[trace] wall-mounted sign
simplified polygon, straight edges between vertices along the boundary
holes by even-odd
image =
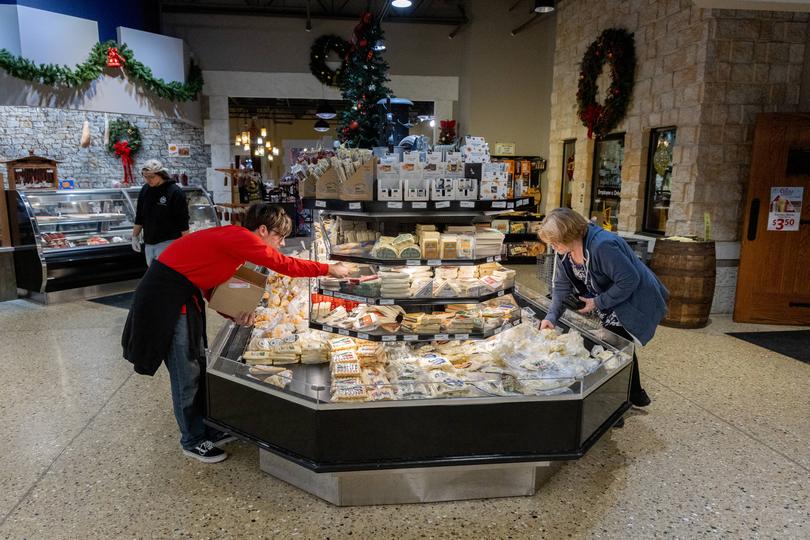
[[[175,143],[168,143],[168,152],[169,156],[178,157],[190,157],[191,154],[189,145],[183,145]]]
[[[515,156],[516,143],[512,142],[506,143],[496,142],[495,147],[495,155],[500,156]]]
[[[803,196],[803,187],[772,187],[770,199],[767,230],[772,231],[799,231],[801,211]]]

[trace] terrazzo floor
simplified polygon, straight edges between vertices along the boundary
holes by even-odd
[[[655,339],[640,352],[642,381],[654,401],[650,408],[628,412],[625,428],[611,430],[582,460],[565,464],[535,496],[433,504],[343,508],[334,507],[259,471],[256,447],[240,442],[229,445],[230,459],[210,466],[183,457],[179,449],[165,369],[153,378],[134,375],[129,364],[120,358],[119,338],[126,311],[86,301],[45,307],[22,301],[0,303],[0,358],[3,362],[0,425],[4,435],[0,463],[0,538],[22,539],[133,538],[493,538],[810,538],[810,366],[725,335],[726,331],[774,328],[735,324],[727,317],[714,317],[709,327],[693,331],[660,328]],[[219,322],[215,315],[210,322],[212,335]],[[530,270],[520,280],[530,281]]]

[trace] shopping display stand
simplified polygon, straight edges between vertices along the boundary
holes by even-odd
[[[223,328],[212,345],[206,377],[207,423],[258,444],[260,469],[336,505],[389,504],[532,495],[561,461],[579,459],[630,408],[628,402],[633,344],[607,332],[578,326],[576,321],[564,316],[559,326],[580,330],[589,349],[598,344],[615,353],[616,363],[575,379],[567,379],[558,390],[534,395],[498,395],[382,401],[332,402],[329,365],[291,365],[292,378],[283,388],[260,382],[239,359],[250,337],[250,330],[230,324]],[[460,219],[470,223],[492,212],[492,201],[476,201],[474,208],[444,207],[440,213],[390,207],[373,202],[352,202],[352,208],[335,201],[307,200],[306,205],[331,213],[383,222],[415,220],[438,224]],[[380,341],[448,341],[489,337],[464,334],[418,335],[360,333],[311,321],[310,326],[326,332]],[[548,309],[548,301],[538,293],[519,286],[509,290],[525,315],[539,321]],[[385,303],[426,304],[429,309],[440,308],[442,301],[431,299],[385,299]],[[364,258],[364,262],[389,266],[400,262]],[[516,321],[511,321],[491,333],[505,335]],[[459,263],[439,260],[436,265]],[[488,294],[475,298],[480,303]],[[341,258],[327,252],[327,258]]]

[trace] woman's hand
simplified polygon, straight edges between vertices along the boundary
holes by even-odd
[[[543,321],[542,319],[540,326],[540,330],[547,329],[554,329],[555,325],[550,321],[546,319],[544,319]]]
[[[581,309],[577,312],[581,314],[586,314],[591,312],[596,309],[595,300],[594,298],[579,297],[579,299],[585,303],[585,306]]]
[[[348,265],[341,262],[329,265],[329,276],[337,278],[344,278],[349,274],[351,270]]]
[[[255,321],[255,311],[251,310],[251,311],[241,313],[233,320],[238,324],[242,326],[249,327],[254,325]]]

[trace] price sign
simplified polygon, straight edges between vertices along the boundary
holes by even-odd
[[[402,202],[388,202],[387,204],[387,208],[390,209],[402,209]]]
[[[394,299],[380,299],[379,302],[380,305],[394,305]]]
[[[430,259],[428,260],[427,261],[427,265],[430,266],[441,266],[441,260],[439,259]]]
[[[410,259],[408,260],[406,260],[406,266],[419,266],[420,264],[420,260],[416,260]]]
[[[475,202],[473,201],[460,201],[459,206],[462,208],[474,208],[475,206]]]
[[[385,342],[391,342],[396,341],[396,336],[392,335],[386,335],[382,336],[382,341]]]
[[[324,290],[323,289],[322,294],[325,296],[333,296],[333,292],[332,291]]]
[[[459,340],[464,340],[469,339],[469,334],[455,334],[455,338]]]
[[[769,208],[767,230],[780,232],[785,231],[799,231],[801,211],[803,200],[803,187],[772,187]]]
[[[493,201],[492,204],[492,208],[506,208],[506,203],[503,201]]]
[[[349,209],[352,210],[360,210],[362,207],[361,203],[359,202],[349,203]]]
[[[427,203],[425,202],[412,202],[412,209],[426,209],[427,207]]]
[[[333,327],[327,325],[323,325],[322,327],[323,331],[331,333],[332,331],[333,333]]]
[[[500,290],[499,292],[498,290],[497,296],[500,297],[504,296],[505,292],[504,290]]]
[[[436,340],[447,340],[449,339],[449,335],[447,334],[436,334],[435,337]]]
[[[507,208],[509,209],[513,209],[514,207],[514,203],[511,202],[507,204]]]
[[[358,333],[357,336],[359,339],[363,339],[368,340],[369,338],[369,334],[365,333]]]
[[[326,202],[327,201],[317,200],[315,202],[315,207],[322,208],[326,208],[327,205]]]
[[[448,201],[441,201],[435,203],[435,208],[438,209],[445,208],[449,208],[450,206],[450,202]]]
[[[418,335],[405,335],[404,337],[404,341],[417,341],[418,339]]]
[[[338,332],[341,335],[345,336],[349,336],[349,331],[344,329],[339,329]]]

